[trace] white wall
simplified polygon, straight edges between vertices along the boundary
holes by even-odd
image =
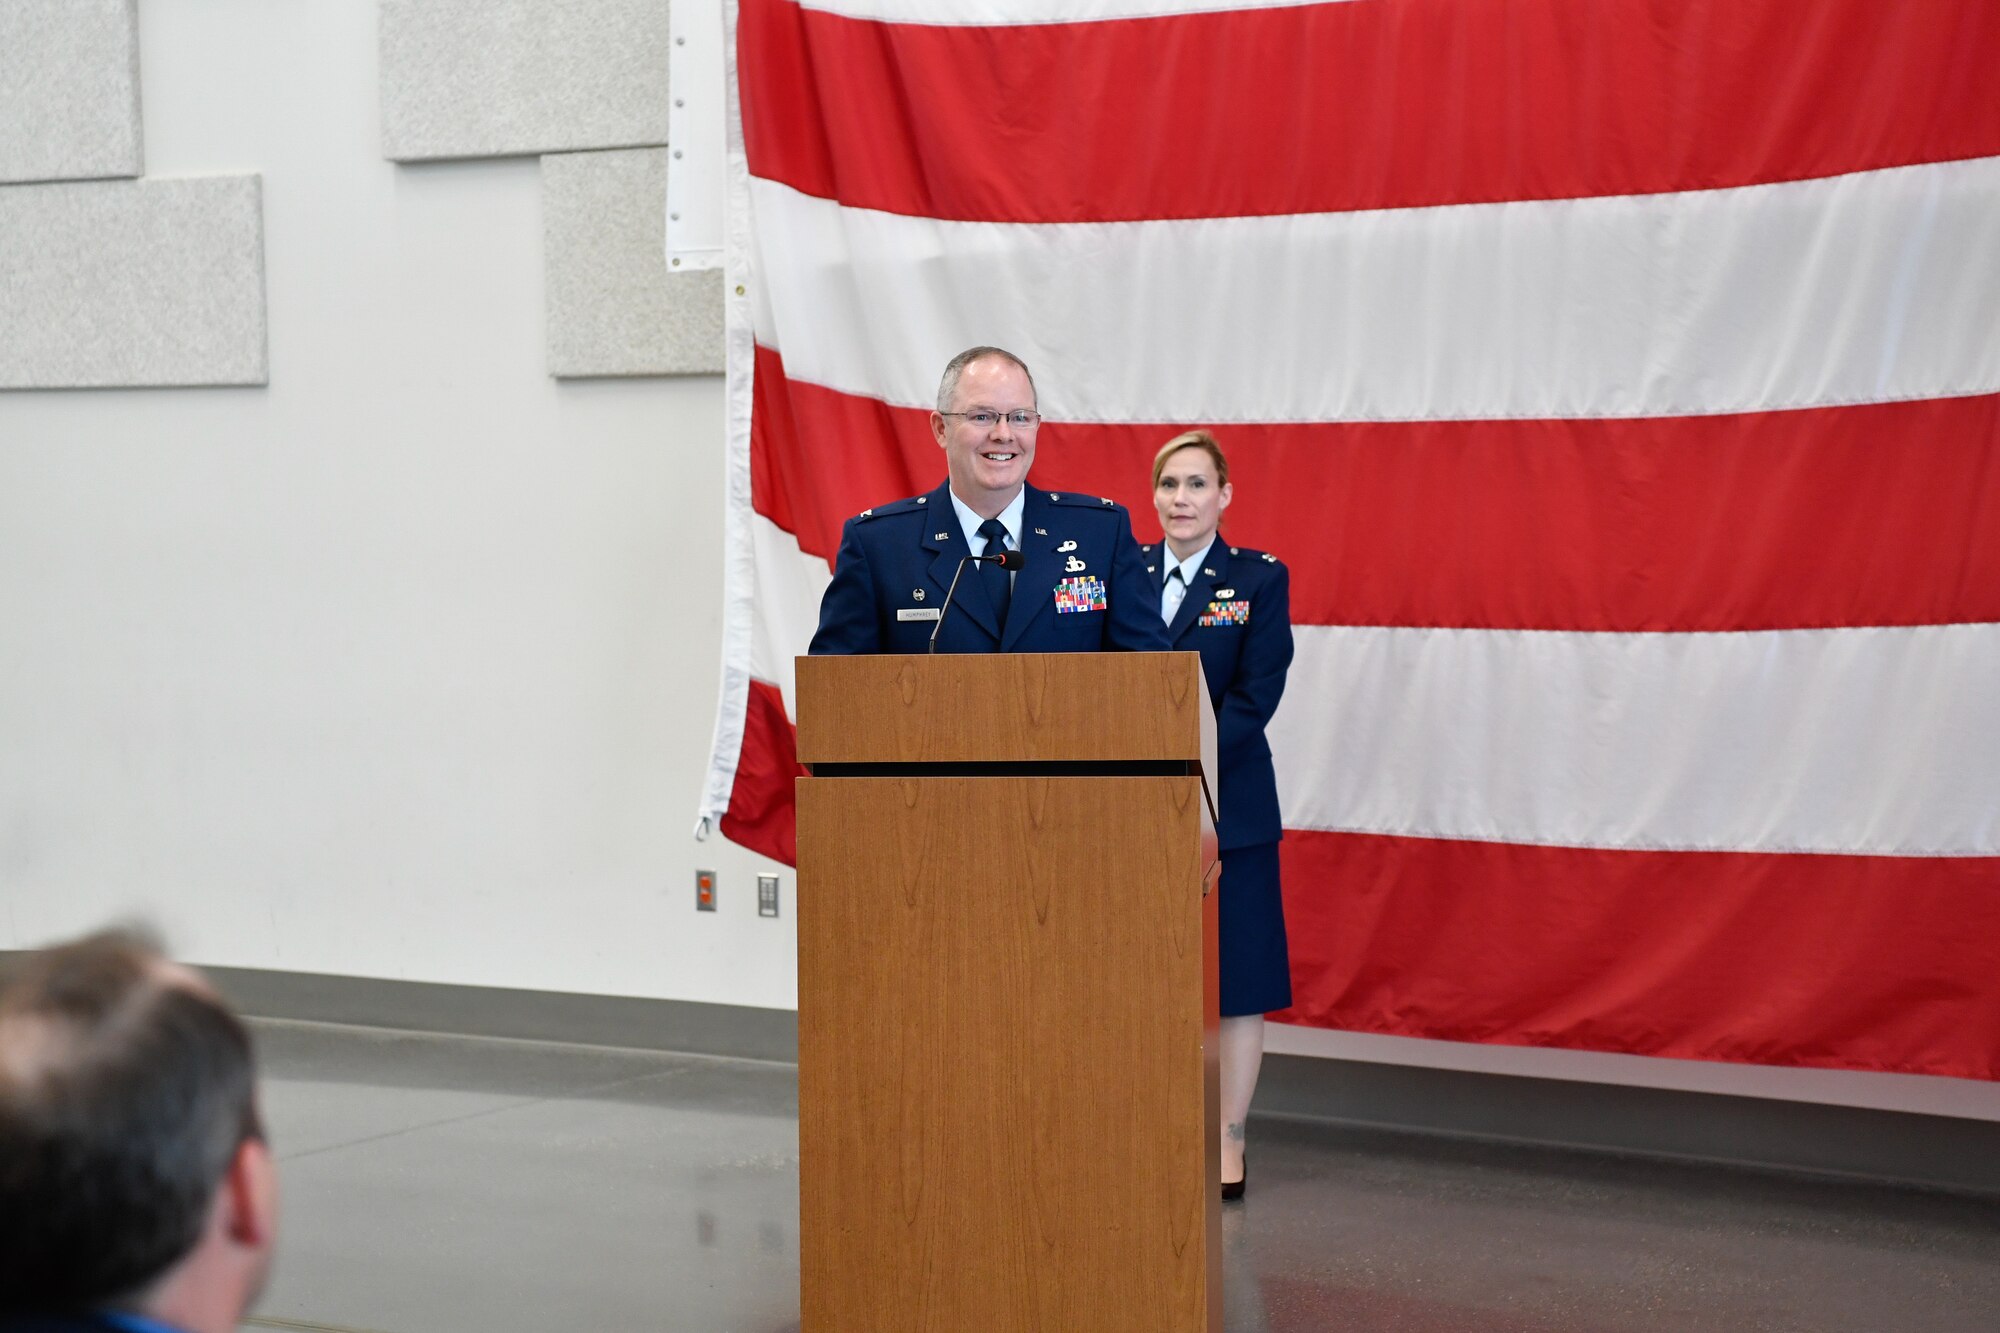
[[[706,755],[719,662],[722,388],[719,378],[556,383],[544,371],[542,222],[535,160],[396,167],[380,156],[374,4],[357,0],[147,0],[141,7],[141,80],[147,176],[263,173],[271,349],[269,389],[0,393],[0,947],[23,947],[135,911],[158,920],[179,952],[204,963],[789,1007],[795,1002],[791,875],[778,922],[755,917],[750,855],[688,836]],[[722,873],[722,911],[698,916],[691,906],[696,865]]]

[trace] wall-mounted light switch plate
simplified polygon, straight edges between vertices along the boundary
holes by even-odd
[[[759,874],[757,878],[758,898],[758,914],[763,917],[775,918],[779,916],[779,876],[775,874]]]

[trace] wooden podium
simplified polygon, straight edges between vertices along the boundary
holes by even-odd
[[[816,657],[797,659],[798,755],[813,775],[797,782],[802,1333],[1068,1333],[1217,1333],[1221,1327],[1216,1063],[1215,841],[1213,827],[1214,721],[1196,653]]]

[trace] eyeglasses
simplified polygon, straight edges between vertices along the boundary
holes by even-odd
[[[1029,409],[1017,409],[1004,414],[991,410],[977,410],[969,412],[939,412],[942,417],[960,417],[979,430],[990,430],[1004,418],[1013,429],[1026,430],[1036,428],[1042,419],[1037,411]]]

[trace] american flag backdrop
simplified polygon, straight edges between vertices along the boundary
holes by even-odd
[[[1147,464],[1171,433],[1207,425],[1230,452],[1236,492],[1224,535],[1289,563],[1298,653],[1272,736],[1280,784],[1296,1022],[1375,1033],[1792,1065],[2000,1078],[2000,7],[1989,0],[734,0],[731,9],[730,477],[725,678],[704,813],[737,843],[792,859],[791,660],[809,640],[843,518],[935,485],[945,470],[926,418],[944,360],[977,342],[1010,347],[1034,368],[1046,416],[1033,481],[1118,498],[1154,541]]]

